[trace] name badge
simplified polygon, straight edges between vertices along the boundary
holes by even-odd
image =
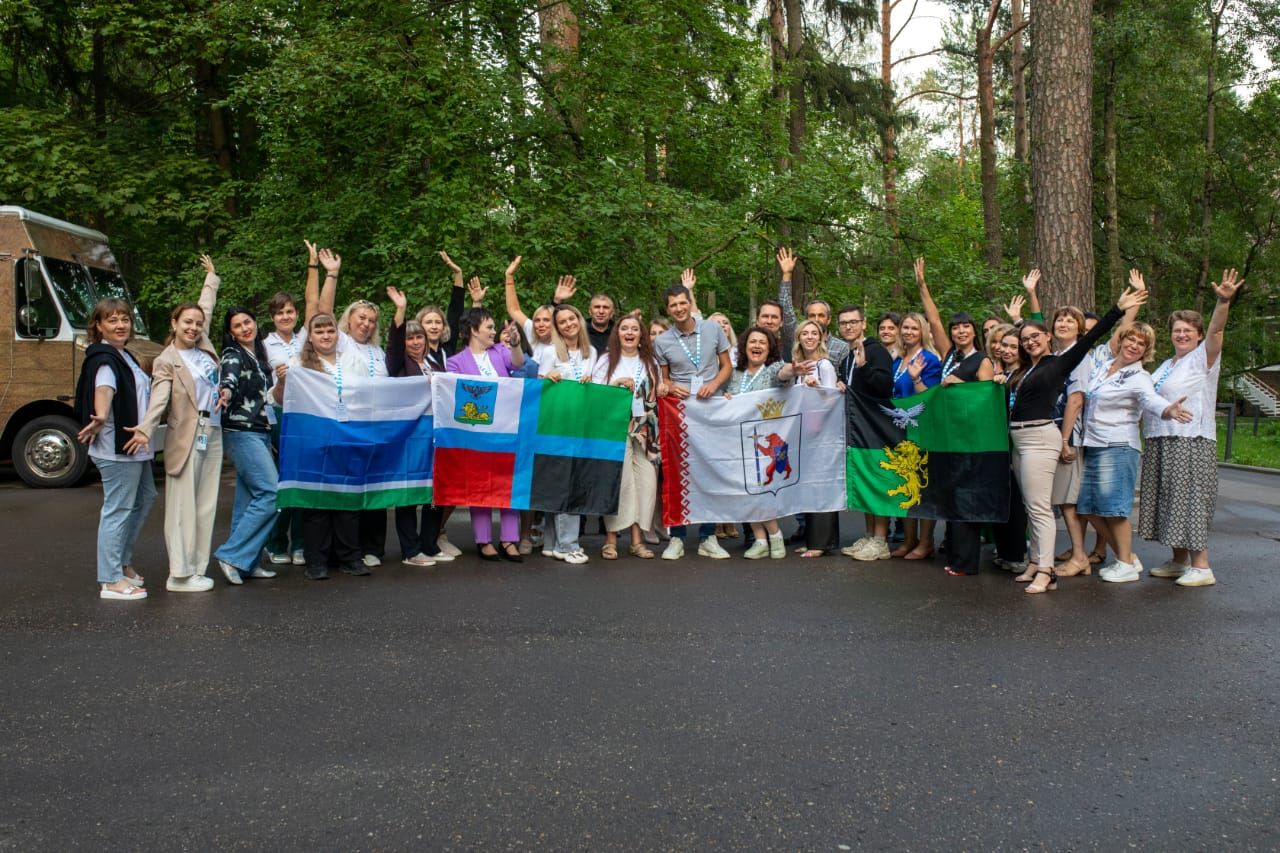
[[[209,419],[203,416],[198,419],[198,429],[195,444],[196,451],[207,451],[209,439]]]
[[[335,409],[335,419],[341,422],[349,421],[349,415],[346,403],[343,400],[339,399],[336,404]]]

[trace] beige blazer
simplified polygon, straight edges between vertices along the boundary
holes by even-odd
[[[167,428],[164,446],[164,464],[167,475],[176,476],[182,472],[194,446],[198,427],[199,411],[196,399],[197,385],[175,344],[170,344],[154,359],[150,405],[137,428],[137,433],[149,439],[162,418],[166,418]],[[214,274],[207,274],[198,303],[206,315],[206,330],[211,326],[220,278]],[[206,331],[198,345],[218,363],[218,355]]]

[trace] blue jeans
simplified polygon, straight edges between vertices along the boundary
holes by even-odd
[[[581,516],[576,514],[558,513],[546,513],[547,519],[544,523],[544,550],[551,550],[563,553],[569,553],[580,549],[578,540],[581,521]]]
[[[278,476],[270,446],[269,433],[234,430],[223,430],[224,453],[234,462],[236,470],[236,490],[232,514],[231,529],[227,541],[216,550],[215,557],[246,573],[257,567],[262,550],[276,520],[276,499]]]
[[[716,525],[713,523],[698,524],[698,532],[699,540],[714,536]],[[679,525],[670,527],[670,534],[672,538],[685,538],[687,529],[685,525]]]
[[[92,458],[100,472],[104,494],[97,539],[97,578],[99,583],[107,584],[122,580],[124,566],[132,564],[133,550],[140,528],[148,515],[157,496],[153,478],[151,461],[114,461]]]

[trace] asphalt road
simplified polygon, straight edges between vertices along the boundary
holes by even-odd
[[[200,595],[165,594],[161,502],[144,530],[136,559],[155,592],[144,604],[99,602],[92,579],[98,485],[53,494],[0,482],[4,593],[0,606],[0,847],[12,849],[393,848],[708,849],[1277,848],[1280,789],[1280,595],[1277,591],[1280,477],[1225,470],[1213,545],[1218,586],[1191,591],[1157,579],[1112,586],[1093,577],[1064,580],[1056,592],[1028,597],[1000,571],[954,580],[936,562],[856,564],[849,560],[603,562],[597,536],[584,540],[594,558],[587,565],[481,563],[473,557],[428,570],[388,563],[372,577],[309,582],[297,571]],[[225,533],[232,489],[225,486],[216,544]],[[1165,556],[1145,542],[1138,551],[1149,566]]]

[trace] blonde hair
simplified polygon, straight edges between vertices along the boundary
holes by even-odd
[[[584,357],[590,354],[592,346],[586,328],[586,323],[584,317],[576,307],[568,305],[558,305],[553,312],[552,323],[552,340],[557,356],[561,360],[568,360],[570,351],[579,351]],[[571,312],[578,320],[578,333],[575,341],[568,341],[561,336],[556,319],[561,312]]]
[[[362,299],[351,303],[346,309],[337,323],[337,327],[340,331],[349,335],[350,318],[357,309],[372,310],[375,315],[374,331],[367,343],[375,347],[380,347],[380,326],[379,322],[380,310],[375,303]]]
[[[731,349],[737,346],[738,340],[731,323],[725,314],[721,312],[714,312],[705,319],[716,321],[719,318],[724,318],[728,327],[727,332],[727,336]]]
[[[1152,326],[1144,322],[1136,322],[1121,332],[1117,341],[1117,346],[1122,345],[1125,339],[1133,337],[1142,341],[1145,347],[1142,362],[1151,362],[1155,356],[1156,333]]]
[[[424,307],[417,312],[414,318],[415,321],[420,327],[426,315],[433,313],[438,315],[441,319],[443,328],[439,340],[440,344],[448,342],[451,336],[451,330],[449,326],[446,314],[439,306],[432,304]]]
[[[924,315],[918,312],[910,312],[903,315],[902,320],[898,325],[898,338],[896,344],[899,357],[905,357],[907,349],[902,340],[902,327],[909,320],[915,322],[920,330],[920,346],[937,357],[938,353],[933,343],[930,327]]]
[[[800,333],[808,326],[815,326],[819,332],[819,343],[814,356],[819,359],[828,358],[829,354],[826,342],[826,332],[820,324],[813,320],[805,320],[796,328],[792,356],[793,361],[800,361],[805,357],[800,339]]]
[[[1018,332],[1017,327],[1011,324],[1005,323],[1001,323],[992,328],[987,336],[985,344],[985,350],[987,354],[991,359],[993,363],[999,365],[1001,361],[996,352],[996,347],[1001,340],[1006,336],[1011,335],[1017,336]]]

